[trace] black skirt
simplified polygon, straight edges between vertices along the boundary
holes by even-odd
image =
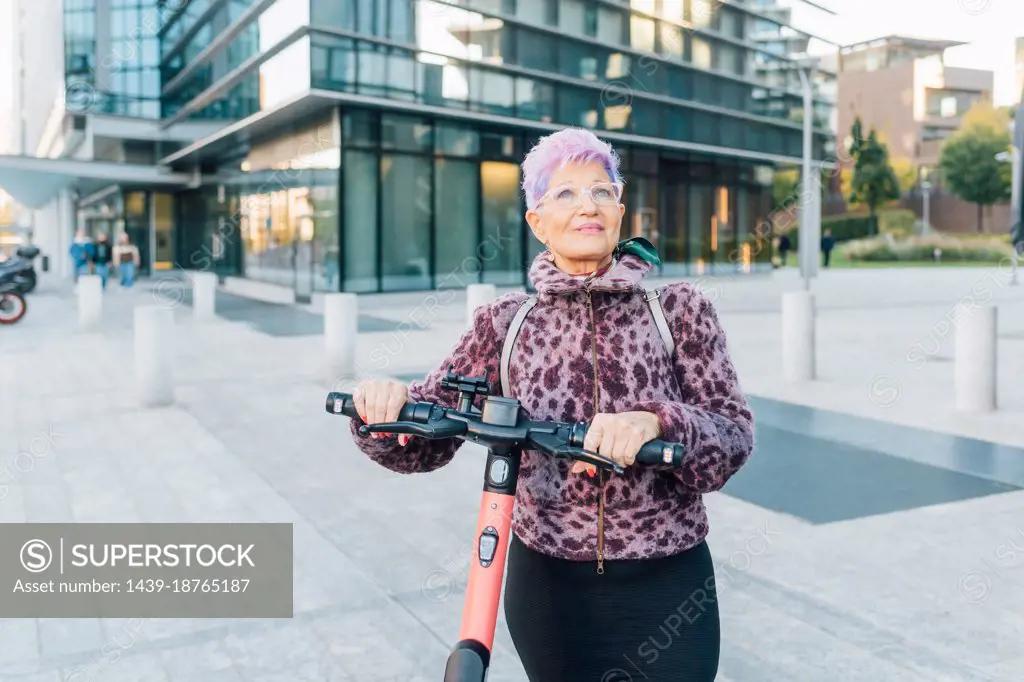
[[[504,603],[505,617],[514,643],[530,682],[711,682],[716,678],[720,652],[720,625],[712,558],[705,542],[674,556],[649,560],[604,560],[604,574],[596,574],[596,562],[576,562],[550,557],[530,550],[512,533],[509,550]]]

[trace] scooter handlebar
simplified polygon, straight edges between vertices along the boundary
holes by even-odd
[[[652,440],[643,445],[637,455],[636,461],[643,464],[655,465],[660,464],[675,467],[681,466],[685,455],[685,450],[683,445],[662,440]],[[331,414],[342,415],[356,419],[361,419],[355,408],[351,394],[339,392],[330,392],[326,400],[326,411]],[[401,409],[397,421],[406,422],[426,423],[433,406],[429,403],[407,402]],[[576,433],[582,436],[585,431]]]

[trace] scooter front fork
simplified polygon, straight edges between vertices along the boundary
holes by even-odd
[[[459,639],[447,661],[444,682],[482,682],[489,667],[503,582],[519,466],[519,452],[500,453],[492,451],[488,455],[484,487],[478,518]]]

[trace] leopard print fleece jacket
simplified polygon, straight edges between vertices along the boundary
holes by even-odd
[[[579,561],[597,560],[599,514],[603,514],[604,559],[640,559],[673,555],[701,543],[709,529],[702,493],[719,490],[747,460],[754,446],[753,418],[729,356],[726,338],[711,302],[689,283],[674,283],[662,289],[661,302],[676,343],[676,361],[671,360],[644,299],[641,281],[652,266],[628,253],[602,272],[587,277],[567,275],[541,255],[533,262],[529,274],[539,300],[523,324],[510,364],[509,385],[531,420],[590,421],[597,412],[650,411],[659,417],[665,440],[685,444],[687,454],[682,468],[634,464],[620,476],[608,471],[592,477],[584,473],[570,473],[571,463],[529,450],[523,453],[511,528],[529,548],[552,556]],[[506,330],[526,294],[512,292],[476,309],[472,326],[440,364],[423,380],[409,384],[409,399],[455,406],[455,393],[439,388],[449,364],[458,374],[487,378],[497,392],[500,386],[498,368]],[[375,439],[358,435],[359,418],[350,421],[354,441],[373,461],[398,473],[430,472],[448,463],[462,441],[412,438],[403,448],[394,437]],[[603,513],[600,508],[601,487],[604,491]]]

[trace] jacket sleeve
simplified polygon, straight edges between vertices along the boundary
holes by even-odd
[[[655,413],[660,419],[663,440],[685,444],[686,454],[682,467],[673,470],[686,488],[701,493],[719,490],[748,460],[754,445],[753,417],[729,355],[726,336],[711,301],[688,284],[661,298],[676,342],[675,370],[682,392],[683,402],[651,401],[640,404],[636,409]]]
[[[493,303],[476,308],[472,326],[466,331],[440,364],[431,371],[423,380],[410,383],[408,400],[412,402],[434,402],[447,407],[456,407],[457,393],[440,388],[450,365],[457,374],[475,377],[487,377],[493,387],[497,385],[500,350],[492,312]],[[431,472],[449,463],[462,442],[455,438],[435,440],[412,436],[404,447],[399,444],[395,435],[382,438],[359,435],[358,429],[363,423],[359,418],[350,419],[350,429],[355,443],[371,460],[395,472],[406,474]],[[474,402],[480,408],[483,398],[478,397]]]

